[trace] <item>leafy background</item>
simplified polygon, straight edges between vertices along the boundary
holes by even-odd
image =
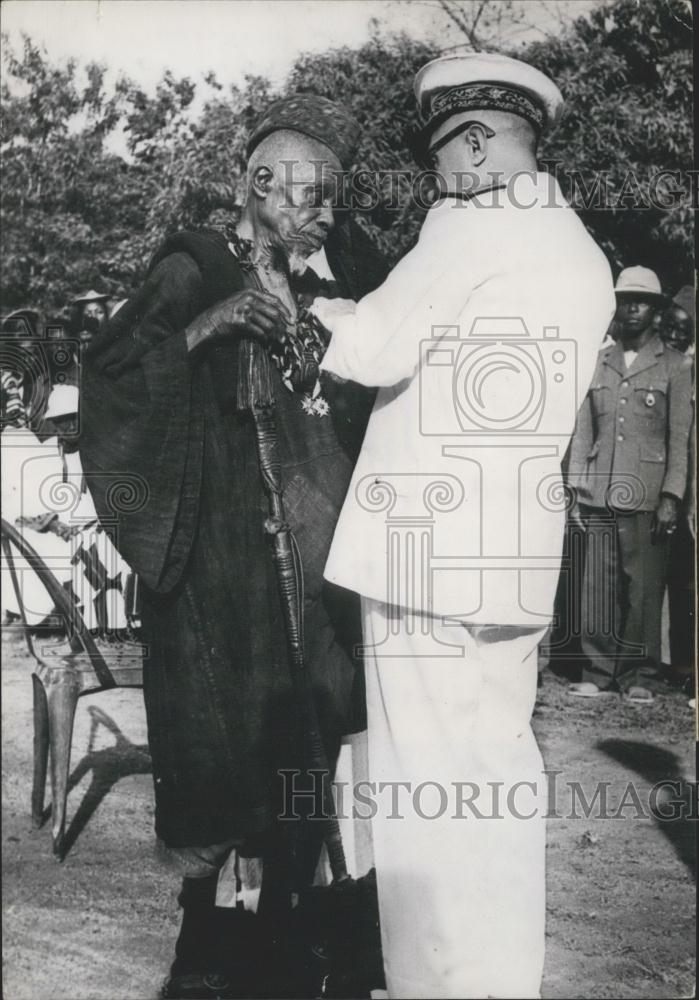
[[[365,130],[357,166],[375,170],[413,169],[406,136],[416,121],[411,82],[417,68],[440,51],[431,43],[388,32],[375,23],[369,41],[359,48],[339,47],[320,54],[300,55],[283,85],[275,89],[266,78],[247,76],[243,86],[223,87],[212,70],[198,83],[167,71],[152,94],[123,76],[107,86],[105,66],[54,61],[28,37],[15,49],[4,38],[3,119],[0,151],[2,172],[0,300],[3,314],[22,306],[36,307],[48,318],[64,314],[69,298],[90,286],[120,299],[138,284],[151,253],[165,234],[180,228],[215,222],[235,212],[241,200],[246,138],[258,114],[276,97],[295,91],[322,94],[349,106]],[[642,206],[649,179],[662,170],[688,171],[692,166],[692,12],[685,0],[619,0],[602,3],[587,17],[570,18],[540,40],[515,47],[514,40],[526,6],[505,0],[433,0],[434,8],[447,18],[464,49],[503,51],[522,57],[554,76],[567,98],[567,115],[541,151],[545,159],[557,161],[565,191],[570,171],[577,170],[588,187],[602,171],[613,203],[626,193],[625,203],[606,209],[580,207],[582,216],[608,254],[614,268],[640,263],[653,267],[671,292],[694,277],[692,213],[688,197],[668,210]],[[405,187],[397,210],[363,215],[360,219],[393,262],[413,243],[422,218]],[[127,154],[118,156],[109,140],[119,133],[125,137]]]

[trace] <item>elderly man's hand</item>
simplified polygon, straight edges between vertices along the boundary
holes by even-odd
[[[187,348],[190,352],[203,343],[215,338],[226,336],[253,337],[265,342],[282,340],[291,321],[288,311],[280,299],[271,294],[253,289],[245,289],[214,305],[202,313],[186,329]]]

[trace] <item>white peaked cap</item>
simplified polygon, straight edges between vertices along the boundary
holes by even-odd
[[[551,130],[559,121],[564,105],[563,96],[554,82],[542,72],[524,61],[493,53],[464,53],[440,57],[429,62],[419,70],[415,77],[414,88],[419,110],[424,122],[435,127],[451,115],[478,108],[485,108],[518,114],[531,121],[539,133]]]

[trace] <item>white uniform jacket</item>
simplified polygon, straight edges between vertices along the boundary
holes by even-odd
[[[416,247],[401,260],[383,285],[359,302],[317,300],[313,309],[333,334],[322,368],[338,376],[380,389],[324,572],[327,579],[377,601],[479,624],[511,624],[541,627],[550,620],[559,571],[565,514],[560,465],[594,369],[597,353],[616,306],[609,264],[549,174],[524,173],[502,188],[481,193],[469,202],[448,195],[429,210]]]

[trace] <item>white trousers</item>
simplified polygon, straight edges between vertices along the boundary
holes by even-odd
[[[546,784],[542,761],[530,724],[536,693],[538,644],[546,631],[520,628],[452,626],[368,599],[363,599],[370,777],[378,809],[372,822],[387,989],[390,998],[440,998],[539,997],[544,957]]]

